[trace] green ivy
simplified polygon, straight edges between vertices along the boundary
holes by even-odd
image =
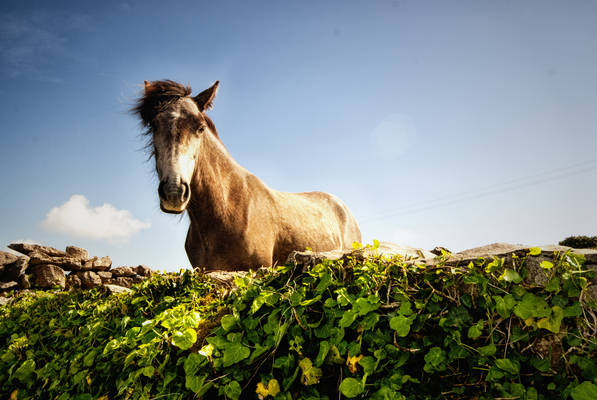
[[[23,399],[188,399],[195,398],[303,400],[345,398],[382,400],[399,399],[543,399],[558,398],[580,400],[597,398],[596,304],[589,299],[586,289],[595,278],[595,272],[584,267],[584,258],[570,254],[554,254],[553,260],[540,264],[548,282],[545,288],[527,284],[526,260],[541,253],[533,249],[510,265],[502,259],[480,260],[461,266],[421,266],[397,257],[323,262],[305,270],[291,264],[236,279],[234,291],[217,284],[199,272],[156,276],[136,286],[131,294],[109,296],[97,290],[50,293],[40,291],[16,295],[16,301],[0,309],[0,398]]]

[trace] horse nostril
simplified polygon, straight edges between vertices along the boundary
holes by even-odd
[[[164,189],[165,185],[163,181],[159,183],[158,190],[158,194],[161,199],[165,199],[165,191]]]
[[[189,199],[190,195],[190,187],[188,183],[185,182],[181,185],[183,185],[182,197],[183,201],[187,201]]]

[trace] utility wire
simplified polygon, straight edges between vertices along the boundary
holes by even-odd
[[[383,213],[362,219],[362,222],[366,222],[376,220],[411,214],[435,208],[442,207],[465,201],[516,190],[556,180],[597,170],[597,159],[593,159],[580,162],[564,167],[513,179],[499,183],[480,188],[474,191],[463,192],[444,197],[416,203]]]

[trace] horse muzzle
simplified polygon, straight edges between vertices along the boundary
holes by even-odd
[[[158,188],[158,193],[160,200],[160,207],[162,211],[166,213],[179,214],[184,211],[190,198],[190,187],[188,183],[184,182],[177,182],[161,181]]]

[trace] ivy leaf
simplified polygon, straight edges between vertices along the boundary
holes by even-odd
[[[26,359],[21,365],[14,373],[13,376],[21,382],[25,384],[31,384],[32,382],[31,376],[35,370],[36,366],[35,361],[31,359]]]
[[[234,380],[224,386],[223,391],[226,397],[232,400],[238,400],[242,392],[242,389],[238,381]]]
[[[509,373],[513,375],[517,375],[520,369],[520,365],[518,361],[514,360],[506,359],[496,359],[495,362],[495,366],[501,370]]]
[[[346,363],[346,364],[349,368],[349,371],[354,374],[355,372],[356,374],[357,370],[356,364],[364,357],[362,354],[358,356],[348,356]]]
[[[301,381],[305,386],[313,385],[318,383],[322,375],[322,370],[312,365],[312,361],[308,358],[304,358],[299,362],[299,366],[302,371]]]
[[[484,324],[484,320],[480,320],[480,321],[470,327],[467,334],[468,338],[475,339],[481,336]]]
[[[341,393],[348,398],[353,398],[357,396],[363,392],[364,388],[362,382],[352,377],[344,378],[339,387]]]
[[[479,347],[477,350],[479,351],[480,355],[485,356],[492,356],[496,353],[497,349],[495,345],[493,343],[486,346]]]
[[[362,366],[363,370],[366,374],[370,375],[374,373],[378,363],[375,358],[374,358],[370,356],[366,356],[364,357],[358,361],[358,364]]]
[[[498,277],[498,280],[502,280],[507,282],[520,283],[522,280],[518,272],[512,269],[506,268],[502,274]]]
[[[195,393],[199,393],[203,387],[203,384],[205,380],[206,376],[206,375],[197,376],[195,375],[187,375],[185,378],[185,387]]]
[[[390,319],[390,328],[396,331],[397,335],[401,337],[407,336],[410,330],[413,320],[414,319],[410,317],[406,317],[402,315],[398,315]]]
[[[526,320],[532,317],[539,318],[546,317],[551,314],[551,310],[547,302],[541,298],[531,293],[526,293],[523,297],[520,303],[517,304],[514,308],[514,312],[520,319]]]
[[[370,312],[371,311],[375,310],[380,306],[376,303],[375,303],[368,298],[363,298],[361,297],[356,300],[352,310],[356,311],[359,316],[363,316]]]
[[[329,342],[324,340],[320,342],[318,355],[317,356],[315,360],[315,365],[316,367],[320,367],[323,363],[325,360],[330,349],[330,345]]]
[[[540,263],[540,267],[544,269],[551,269],[555,266],[554,265],[552,262],[548,261],[543,261]]]
[[[275,397],[280,391],[280,385],[276,379],[272,379],[268,382],[267,386],[260,382],[257,384],[256,393],[258,395],[259,399],[263,399],[268,396]]]
[[[432,347],[429,351],[424,357],[425,361],[424,372],[444,371],[446,368],[446,352],[439,347]]]
[[[562,320],[564,317],[564,310],[558,306],[552,307],[552,312],[550,316],[545,318],[540,319],[537,323],[537,327],[546,329],[554,333],[559,333]]]
[[[190,353],[187,357],[184,362],[184,371],[187,376],[191,375],[195,375],[200,369],[201,365],[205,362],[206,358],[201,356],[200,354],[194,353]]]
[[[188,350],[196,342],[197,338],[197,334],[194,328],[188,328],[183,331],[175,331],[172,337],[172,344],[182,350]]]
[[[355,320],[357,316],[357,313],[353,311],[345,311],[343,315],[338,324],[339,324],[340,327],[345,328],[351,325]]]
[[[533,247],[529,249],[529,251],[528,255],[532,256],[536,256],[541,254],[541,249],[538,247]]]
[[[597,398],[597,385],[594,384],[588,381],[584,381],[573,389],[570,393],[571,397],[575,400],[593,400]]]
[[[230,314],[227,314],[222,317],[221,321],[221,325],[223,329],[227,332],[228,332],[233,329],[237,322],[237,318]]]
[[[493,296],[493,298],[496,303],[496,310],[502,318],[506,318],[510,317],[512,310],[516,304],[516,300],[515,300],[513,295],[508,294],[502,298],[501,296]]]
[[[223,349],[223,366],[226,367],[237,363],[246,358],[250,356],[250,349],[238,342],[227,344]]]

